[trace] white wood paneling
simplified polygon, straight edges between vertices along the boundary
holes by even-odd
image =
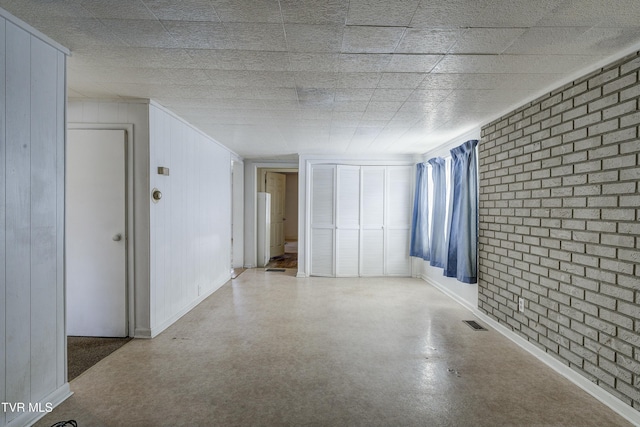
[[[31,39],[29,34],[12,23],[6,23],[6,103],[12,107],[6,110],[6,142],[12,141],[6,148],[6,262],[5,266],[6,282],[6,314],[8,321],[6,333],[7,344],[5,365],[6,375],[7,402],[28,402],[31,396],[30,381],[31,351],[30,346],[30,305],[31,301],[30,288],[31,281],[30,248],[31,185],[30,178],[31,129],[30,122],[30,76],[31,62],[30,47]],[[7,421],[10,421],[19,414],[7,413]]]
[[[0,401],[43,403],[55,397],[56,403],[70,395],[65,375],[66,369],[64,332],[63,271],[63,187],[65,53],[59,47],[51,45],[47,39],[13,17],[5,17],[0,9],[0,160],[0,280],[0,360]],[[37,413],[0,411],[0,424],[29,425],[41,414]]]
[[[3,141],[0,145],[0,176],[3,180],[0,184],[0,265],[4,270],[6,267],[6,233],[4,224],[6,223],[6,202],[5,198],[6,190],[6,150],[7,144]],[[6,43],[0,43],[0,84],[0,117],[0,138],[6,137],[6,109],[5,102],[6,96],[5,49]],[[6,304],[0,301],[0,355],[6,355]],[[6,402],[6,369],[0,369],[0,401]],[[0,295],[6,295],[6,274],[0,274]],[[6,40],[6,21],[0,17],[0,39]],[[5,425],[5,421],[6,415],[4,411],[0,411],[0,425]],[[7,356],[3,356],[0,360],[0,363],[4,364]]]
[[[31,195],[31,312],[31,398],[36,401],[42,399],[56,387],[56,360],[48,353],[53,352],[56,347],[56,311],[50,309],[51,301],[56,301],[56,277],[58,257],[56,252],[57,230],[56,204],[57,200],[56,184],[57,170],[57,145],[50,143],[57,138],[57,51],[38,39],[33,39],[31,43],[31,163],[30,167]]]
[[[152,103],[150,107],[150,188],[158,188],[164,194],[158,203],[148,201],[150,208],[150,272],[151,336],[156,335],[188,311],[201,300],[224,284],[230,277],[231,256],[230,252],[231,232],[231,153],[226,149],[161,107]],[[169,176],[158,175],[157,167],[169,167]]]

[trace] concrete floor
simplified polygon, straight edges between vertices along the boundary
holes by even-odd
[[[421,280],[388,278],[362,279],[295,279],[293,269],[283,273],[268,273],[254,268],[232,280],[154,340],[133,340],[70,383],[75,394],[36,425],[49,427],[57,421],[75,419],[80,427],[121,426],[582,426],[623,426],[629,423],[495,331],[474,331],[461,321],[474,319],[471,313]]]

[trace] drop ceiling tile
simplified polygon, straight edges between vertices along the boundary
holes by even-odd
[[[479,23],[484,27],[531,27],[535,25],[542,19],[560,5],[566,0],[491,0],[487,4],[478,17]],[[590,7],[588,4],[583,7]],[[585,0],[580,0],[583,4]]]
[[[481,15],[483,11],[492,0],[450,0],[448,1],[422,1],[416,11],[411,21],[411,27],[418,28],[426,28],[430,27],[441,28],[456,28],[477,27],[482,26],[483,22]]]
[[[340,50],[342,43],[344,26],[334,25],[320,25],[298,24],[285,24],[286,39],[289,52],[336,52]]]
[[[204,70],[194,69],[161,69],[162,73],[164,76],[163,80],[172,84],[183,84],[187,83],[190,85],[207,85],[212,83],[210,79]]]
[[[55,19],[51,19],[51,17],[35,17],[30,20],[30,24],[37,29],[72,51],[84,46],[126,46],[125,41],[116,33],[103,24],[100,20],[92,18],[77,18],[59,17]]]
[[[410,72],[427,73],[445,56],[441,55],[431,55],[413,54],[409,55],[403,54],[394,54],[388,64],[385,68],[384,72],[401,72],[405,73]]]
[[[357,112],[362,113],[365,111],[369,101],[367,100],[354,101],[349,99],[340,99],[336,96],[333,107],[333,112]]]
[[[391,2],[387,0],[349,0],[349,11],[347,19],[347,25],[363,25],[386,26],[409,26],[412,18],[419,4],[419,0],[396,0]]]
[[[337,65],[336,71],[347,73],[358,72],[364,72],[366,73],[371,72],[375,73],[383,71],[390,61],[392,56],[389,54],[341,54],[339,57],[339,62]]]
[[[242,54],[246,51],[228,50],[216,50],[194,49],[189,49],[184,51],[189,55],[199,68],[203,68],[215,70],[245,70],[246,68],[245,61]]]
[[[376,89],[371,97],[371,101],[406,101],[409,96],[413,93],[413,89]]]
[[[283,19],[285,23],[322,24],[334,24],[345,25],[348,7],[348,3],[341,0],[280,0]]]
[[[342,42],[342,53],[352,53],[356,54],[365,53],[393,53],[404,33],[404,28],[387,27],[359,26],[357,27],[345,27],[344,36]]]
[[[29,22],[32,18],[41,18],[45,17],[54,18],[59,18],[63,17],[70,18],[92,18],[93,16],[90,11],[82,7],[83,0],[68,0],[64,2],[34,2],[22,0],[0,0],[0,6],[10,12],[15,16]]]
[[[535,55],[448,55],[434,68],[433,73],[512,73],[521,74],[532,73],[553,74],[574,72],[598,60],[598,56],[574,55],[551,56]]]
[[[419,73],[383,73],[378,85],[378,88],[386,88],[409,89],[415,89],[422,81],[425,77],[425,74]]]
[[[160,20],[204,21],[219,22],[219,18],[214,9],[210,0],[182,0],[178,3],[171,0],[143,0],[148,9]]]
[[[230,30],[235,48],[241,50],[286,51],[286,45],[283,27],[281,24],[255,23],[232,23],[225,26]]]
[[[290,71],[306,71],[329,72],[337,71],[338,66],[340,59],[340,54],[304,53],[289,53],[290,67]]]
[[[332,89],[310,88],[296,88],[299,103],[302,107],[317,106],[327,106],[331,108],[333,107],[335,93]]]
[[[224,22],[261,23],[282,23],[279,4],[278,0],[213,0],[213,6],[220,20]]]
[[[181,47],[175,37],[167,31],[159,21],[145,20],[101,19],[101,21],[111,32],[115,34],[129,46],[133,47],[170,48],[174,48]],[[186,47],[199,47],[197,46],[183,46]]]
[[[640,28],[603,28],[597,27],[593,28],[583,27],[547,27],[545,28],[531,28],[518,39],[505,53],[512,54],[546,54],[563,55],[567,54],[590,55],[605,55],[613,49],[623,49],[636,43],[640,35]]]
[[[83,8],[90,12],[92,16],[101,19],[129,19],[134,20],[139,19],[158,20],[145,5],[142,0],[83,0],[81,3]]]
[[[163,21],[162,25],[167,31],[173,41],[173,45],[180,48],[197,49],[234,49],[233,38],[227,29],[224,24],[215,22],[200,22],[178,21]],[[168,42],[167,47],[171,47]]]
[[[294,74],[295,84],[297,87],[308,88],[335,88],[337,84],[338,74],[331,72],[330,73],[324,72],[298,72]]]
[[[381,77],[381,73],[339,73],[338,76],[337,87],[342,88],[376,88]]]
[[[393,117],[397,111],[377,111],[373,110],[371,111],[366,111],[362,117],[360,124],[365,123],[375,123],[376,126],[379,126],[382,122],[384,127]]]
[[[332,113],[332,121],[334,122],[338,121],[345,122],[358,122],[364,114],[363,111],[337,111],[333,110]]]
[[[256,99],[263,100],[269,102],[273,100],[288,100],[297,101],[297,94],[295,88],[247,88],[251,90],[251,97]]]
[[[369,101],[373,95],[374,89],[368,89],[364,88],[358,89],[350,89],[340,88],[335,90],[335,97],[336,101]]]
[[[420,53],[427,54],[440,54],[447,53],[455,43],[458,38],[465,32],[461,29],[407,28],[402,38],[395,51],[397,53],[407,53],[416,54]]]
[[[640,4],[634,0],[612,0],[608,1],[588,0],[566,0],[540,20],[536,25],[541,27],[554,26],[561,26],[565,27],[578,26],[591,26],[598,25],[614,27],[627,26],[636,26],[640,18]]]
[[[84,46],[75,50],[73,55],[67,59],[70,65],[107,66],[145,68],[199,68],[196,64],[186,52],[180,49],[143,48],[129,47],[93,46]]]
[[[290,67],[289,57],[287,52],[250,51],[249,51],[236,51],[239,57],[244,64],[244,68],[248,70],[263,71],[288,71]]]
[[[462,80],[463,75],[459,74],[427,74],[422,82],[418,85],[417,89],[451,89],[455,88],[459,85]]]
[[[396,112],[403,105],[403,101],[370,101],[367,107],[366,111],[391,111]]]
[[[416,89],[407,100],[409,102],[418,102],[435,103],[439,102],[443,100],[451,93],[452,89],[442,89],[444,90],[432,89],[422,90]]]
[[[502,52],[514,43],[518,37],[525,33],[526,28],[470,28],[458,39],[455,45],[451,48],[450,53],[467,54],[498,54]]]

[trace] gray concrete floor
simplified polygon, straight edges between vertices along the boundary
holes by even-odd
[[[461,321],[474,319],[469,311],[421,280],[400,278],[349,279],[295,278],[293,269],[283,273],[269,273],[256,269],[247,271],[223,287],[155,339],[131,341],[70,383],[74,395],[36,424],[47,427],[60,420],[75,419],[79,427],[120,426],[560,426],[625,426],[628,422],[495,331],[474,331]]]

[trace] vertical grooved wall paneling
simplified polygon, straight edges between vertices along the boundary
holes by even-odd
[[[66,51],[13,17],[5,17],[0,9],[0,363],[0,398],[1,402],[24,403],[25,409],[0,411],[0,425],[30,425],[40,414],[32,408],[56,403],[69,395],[66,379],[65,355],[63,282],[64,188],[64,139],[65,111],[64,92]]]
[[[638,137],[640,84],[638,77],[640,57],[632,55],[560,88],[494,121],[483,128],[479,154],[480,162],[479,309],[635,409],[640,410],[640,189],[640,141]],[[525,311],[518,311],[518,298],[524,298]]]

